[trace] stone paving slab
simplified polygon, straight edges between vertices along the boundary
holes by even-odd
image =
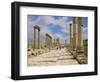
[[[57,50],[51,50],[50,52],[41,54],[41,55],[29,57],[28,60],[28,66],[45,66],[58,65],[71,65],[74,64],[72,65],[76,64],[74,65],[78,64],[77,60],[75,59],[74,58],[70,53],[70,52],[67,51],[67,53],[65,48],[64,48],[65,49]]]

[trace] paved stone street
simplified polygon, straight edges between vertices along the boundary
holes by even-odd
[[[53,50],[51,50],[51,51],[40,55],[28,57],[28,66],[44,66],[57,65],[71,65],[74,64],[72,65],[78,64],[77,60],[75,59],[74,58],[69,51],[67,51],[64,47],[63,49]]]

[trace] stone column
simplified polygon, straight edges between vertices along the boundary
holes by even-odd
[[[38,31],[38,49],[40,49],[40,28]]]
[[[52,48],[52,38],[47,32],[46,34],[46,46],[48,49]]]
[[[55,48],[55,38],[53,41],[53,48]]]
[[[67,43],[66,44],[66,39],[64,45],[65,47]]]
[[[77,31],[76,33],[77,29],[77,25],[78,27],[77,22],[77,17],[73,17],[73,49],[76,50],[77,42],[77,33],[76,35]]]
[[[34,27],[34,50],[36,47],[36,27]]]
[[[83,25],[80,25],[80,28],[78,30],[78,38],[79,36],[78,41],[78,48],[77,46],[78,50],[83,50]]]
[[[56,40],[56,48],[59,49],[61,48],[60,41],[60,39],[58,37]]]
[[[82,33],[83,35],[82,26],[82,17],[73,17],[73,45],[75,46],[73,46],[75,50],[81,50],[82,46],[83,48],[82,42],[83,44],[83,40],[82,36],[83,38]]]
[[[83,29],[82,22],[82,17],[78,17],[78,47],[77,45],[78,50],[82,50],[83,46],[82,44],[83,42],[83,37],[82,39],[83,35],[82,37],[83,33],[82,27]]]
[[[81,25],[81,32],[82,30],[81,37],[81,45],[83,49],[83,25]]]
[[[34,49],[39,49],[40,47],[40,27],[36,25],[35,27],[34,25]]]
[[[57,37],[56,42],[59,46],[59,38],[58,39]]]
[[[72,50],[73,46],[73,27],[71,23],[70,25],[70,47]]]

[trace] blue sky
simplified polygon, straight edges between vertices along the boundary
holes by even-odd
[[[45,42],[45,33],[48,33],[54,38],[52,39],[57,38],[59,37],[60,38],[60,42],[63,44],[65,41],[65,39],[68,43],[69,41],[69,37],[70,39],[69,34],[70,34],[69,31],[69,24],[73,23],[72,22],[72,17],[70,16],[47,16],[43,15],[45,16],[32,15],[28,15],[27,19],[28,17],[28,29],[27,27],[28,31],[28,43],[29,43],[33,42],[34,38],[34,31],[33,27],[36,25],[40,26],[40,32],[41,42]],[[82,21],[83,25],[83,38],[86,39],[87,39],[87,32],[88,28],[87,30],[88,24],[88,18],[87,17],[83,17],[83,23]]]

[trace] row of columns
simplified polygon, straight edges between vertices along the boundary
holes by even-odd
[[[75,50],[82,50],[83,46],[83,30],[82,21],[82,17],[73,17],[73,24],[70,24],[70,47]],[[35,27],[34,25],[34,49],[39,49],[40,47],[40,27],[36,25]],[[52,37],[48,34],[46,33],[45,37],[46,35],[46,47],[49,48],[52,46]],[[58,38],[56,42],[57,42],[58,45],[59,43],[59,39]]]
[[[34,49],[40,49],[40,27],[36,25],[35,27],[34,25]],[[44,35],[46,36],[46,40],[45,45],[46,43],[46,47],[50,49],[52,46],[52,37],[47,33]]]

